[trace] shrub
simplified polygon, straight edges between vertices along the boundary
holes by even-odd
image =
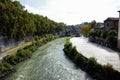
[[[33,45],[28,48],[31,52],[33,52],[38,48],[34,45]]]
[[[70,39],[66,39],[66,44],[63,46],[66,48],[70,47],[71,45],[72,47],[72,42],[71,44]]]
[[[24,50],[22,48],[20,51],[19,49],[16,55],[19,57],[24,57],[25,56],[23,52]]]
[[[8,56],[6,60],[7,62],[13,65],[16,64],[17,58],[17,56],[15,55],[10,55],[12,56]]]
[[[69,50],[71,54],[72,57],[73,55],[73,57],[78,53],[75,46],[72,47],[72,49],[70,45]]]
[[[35,36],[35,41],[37,41],[41,38],[39,36]]]
[[[114,68],[113,70],[112,65],[108,64],[107,65],[103,65],[102,70],[104,74],[103,75],[104,77],[109,79],[110,80],[111,80],[111,76],[113,76],[114,72]],[[112,78],[112,80],[113,80],[113,79]]]
[[[9,63],[5,62],[1,64],[3,65],[0,66],[0,73],[2,73],[12,69],[12,67]]]
[[[75,59],[74,59],[77,64],[81,66],[86,66],[86,62],[87,64],[86,59],[83,55],[82,55],[78,53],[75,55]]]
[[[98,64],[96,59],[94,57],[90,57],[87,62],[87,66],[86,67],[87,71],[93,74],[95,74],[98,70],[99,64]]]
[[[102,43],[108,47],[112,48],[114,48],[112,49],[117,48],[117,38],[118,34],[116,30],[109,30],[105,31],[103,30],[100,30],[96,31],[91,31],[89,34],[89,39],[90,41],[98,43],[98,42],[101,43]],[[105,41],[106,42],[103,41],[104,39]],[[97,37],[99,38],[96,38]]]
[[[43,42],[43,39],[40,39],[40,40],[36,42],[36,46],[39,46],[37,47],[42,46]]]

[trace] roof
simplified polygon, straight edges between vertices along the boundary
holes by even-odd
[[[119,19],[120,18],[108,17],[105,21],[111,20],[114,21],[118,21]]]

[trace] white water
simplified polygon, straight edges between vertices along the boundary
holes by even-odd
[[[119,71],[120,71],[120,53],[117,52],[105,47],[95,44],[92,43],[87,40],[89,39],[82,37],[74,37],[76,38],[71,38],[71,41],[74,46],[76,46],[76,47],[78,51],[79,52],[80,52],[85,56],[88,58],[93,57],[95,57],[99,63],[104,65],[105,64],[109,63],[109,64],[113,65],[113,68]]]

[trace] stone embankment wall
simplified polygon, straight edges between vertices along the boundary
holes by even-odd
[[[17,41],[13,40],[9,41],[7,38],[2,36],[1,38],[0,36],[0,52],[6,50],[10,48],[12,48],[12,47],[25,42],[24,40]]]

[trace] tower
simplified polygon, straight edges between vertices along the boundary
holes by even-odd
[[[119,17],[118,30],[118,39],[117,48],[120,49],[120,11],[118,11],[119,13]]]

